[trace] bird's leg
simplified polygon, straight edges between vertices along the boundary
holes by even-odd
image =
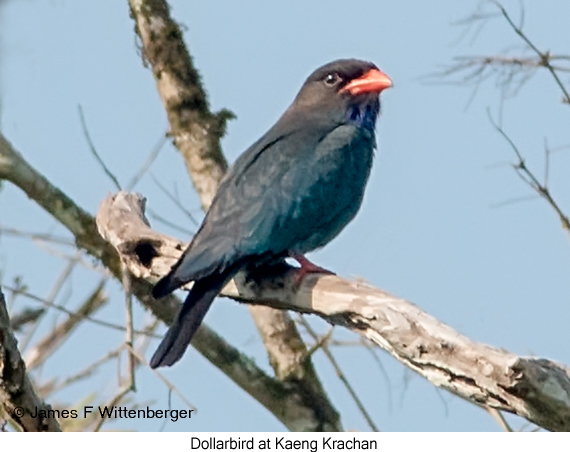
[[[335,273],[326,269],[316,265],[309,261],[304,255],[300,254],[292,254],[290,257],[294,259],[299,263],[301,267],[299,268],[295,277],[296,284],[300,285],[307,273],[318,273],[329,274],[334,275]]]

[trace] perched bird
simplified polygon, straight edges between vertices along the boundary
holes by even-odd
[[[183,305],[151,360],[150,367],[170,366],[181,358],[214,299],[229,280],[242,268],[290,257],[297,259],[301,266],[299,275],[322,270],[305,259],[303,254],[323,246],[333,239],[353,219],[360,207],[371,168],[375,143],[375,125],[379,110],[379,92],[392,86],[391,79],[371,63],[353,59],[334,61],[319,68],[308,77],[294,101],[272,128],[240,156],[223,179],[201,226],[181,258],[153,289],[153,297],[163,297],[191,280],[194,284]]]

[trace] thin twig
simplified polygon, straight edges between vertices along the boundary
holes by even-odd
[[[316,340],[313,346],[308,349],[306,356],[308,358],[312,356],[315,352],[323,347],[331,338],[334,331],[334,326],[331,326],[326,334],[319,337],[315,334],[316,335],[312,337]],[[303,319],[302,314],[298,314],[299,320]],[[305,322],[302,322],[305,327],[306,328]]]
[[[45,308],[34,308],[36,309],[29,308],[25,308],[21,311],[16,313],[11,314],[10,324],[13,330],[17,332],[21,330],[26,324],[36,322],[40,316],[45,313]]]
[[[547,187],[548,185],[550,170],[550,157],[551,153],[549,149],[547,140],[545,137],[544,142],[545,163],[544,174],[544,186]]]
[[[173,196],[160,182],[157,178],[151,175],[153,180],[158,187],[177,207],[197,226],[198,225],[197,221],[189,210],[184,207],[177,197]]]
[[[178,390],[178,388],[158,371],[155,369],[151,369],[156,376],[167,386],[169,390],[177,395],[183,402],[187,407],[197,412],[197,408]],[[145,366],[150,368],[148,363],[138,352],[131,348],[130,352],[134,355],[141,364]]]
[[[123,278],[123,284],[126,290],[125,290],[127,301],[127,332],[126,330],[127,339],[125,343],[125,347],[128,355],[128,360],[127,381],[119,391],[106,406],[115,407],[128,393],[136,391],[135,376],[137,363],[132,345],[132,328],[129,328],[128,324],[132,319],[132,300],[130,284],[130,277],[127,276],[126,281],[124,277]],[[109,417],[105,416],[101,416],[94,428],[94,432],[98,432]],[[125,275],[129,275],[128,271],[124,265],[123,267],[123,277]],[[118,380],[120,385],[121,380],[120,371],[120,361],[118,368],[119,372],[119,376]],[[120,354],[118,356],[120,359]]]
[[[76,248],[75,249],[76,251],[73,255],[62,251],[57,248],[50,246],[49,242],[45,242],[37,241],[38,248],[39,247],[47,252],[51,255],[60,258],[69,262],[74,261],[79,265],[86,269],[93,271],[107,277],[110,276],[109,270],[97,264],[92,260],[86,259],[87,255]]]
[[[455,58],[456,63],[440,72],[428,75],[427,80],[446,78],[462,72],[463,76],[459,81],[449,81],[445,83],[460,84],[474,83],[475,87],[468,103],[472,100],[482,82],[495,75],[498,85],[502,87],[503,97],[516,94],[527,81],[533,76],[537,69],[544,68],[548,70],[563,94],[563,102],[570,104],[570,96],[568,90],[560,78],[559,73],[570,73],[570,68],[567,63],[570,59],[570,55],[562,54],[553,55],[548,51],[541,51],[523,31],[524,17],[524,9],[521,4],[521,14],[520,25],[516,25],[504,7],[496,0],[488,0],[498,9],[497,14],[490,14],[476,13],[457,23],[469,28],[474,22],[484,24],[491,18],[500,17],[504,18],[513,31],[520,37],[524,44],[524,50],[534,53],[530,56],[520,55],[508,55],[513,49],[502,50],[502,55],[483,55],[463,56]]]
[[[314,331],[305,318],[301,316],[299,320],[306,330],[312,337],[316,343],[321,344],[320,347],[323,352],[333,367],[339,379],[343,384],[353,399],[372,431],[376,432],[380,431],[374,422],[354,389],[350,383],[333,355],[328,348],[326,341],[322,341],[318,334]],[[329,335],[330,337],[330,330]]]
[[[130,386],[127,385],[117,393],[111,400],[108,404],[104,405],[113,407],[117,405],[131,390]],[[101,416],[101,417],[96,424],[93,430],[95,432],[99,432],[103,425],[110,417],[105,416]]]
[[[566,88],[560,79],[555,69],[550,62],[551,57],[548,51],[544,52],[540,51],[536,46],[526,35],[522,30],[522,27],[517,26],[513,21],[505,9],[499,2],[492,0],[492,1],[500,10],[503,16],[507,21],[513,30],[538,56],[541,62],[541,66],[545,67],[549,71],[564,95],[564,102],[570,105],[570,95]]]
[[[55,236],[51,234],[41,233],[37,233],[24,231],[10,227],[0,226],[0,235],[6,235],[30,239],[34,241],[43,241],[50,242],[56,244],[71,246],[75,247],[76,246],[73,240],[62,237]]]
[[[78,314],[64,307],[53,302],[50,302],[21,289],[5,285],[3,285],[2,288],[14,294],[21,295],[62,312],[72,317],[78,317]],[[126,328],[122,326],[105,321],[96,319],[89,316],[80,316],[81,319],[92,323],[101,326],[113,329],[118,331],[125,332]],[[134,334],[142,336],[150,336],[159,339],[163,336],[147,333],[146,331],[138,330],[134,330]]]
[[[158,336],[154,333],[158,327],[161,323],[155,316],[149,315],[147,322],[149,323],[140,330],[146,334],[138,335],[135,340],[137,344],[137,349],[139,353],[144,354],[150,343],[152,338],[153,339]]]
[[[130,385],[130,390],[136,392],[135,370],[136,366],[136,360],[133,354],[129,351],[133,349],[134,338],[133,333],[134,329],[133,324],[133,314],[132,312],[133,308],[132,299],[131,276],[129,269],[123,262],[122,264],[122,270],[123,276],[122,281],[125,294],[126,322],[126,337],[125,339],[128,350],[128,369]]]
[[[500,426],[501,428],[507,432],[513,432],[513,430],[507,422],[502,413],[498,410],[493,408],[487,407],[486,406],[486,410]]]
[[[362,344],[365,348],[370,354],[377,365],[379,369],[387,384],[388,389],[387,393],[388,399],[388,406],[391,411],[392,405],[393,403],[392,398],[391,381],[388,373],[384,367],[378,355],[378,348],[370,341],[361,337]]]
[[[570,237],[570,220],[564,213],[558,204],[553,198],[547,186],[543,183],[541,183],[531,170],[527,166],[525,161],[520,151],[513,141],[506,133],[493,119],[488,109],[487,112],[489,120],[495,129],[508,143],[515,153],[518,161],[513,167],[520,178],[545,200],[554,209],[560,220],[563,228]]]
[[[117,189],[121,191],[121,187],[117,179],[113,173],[109,169],[104,162],[97,151],[90,136],[84,115],[83,110],[81,105],[78,105],[78,109],[80,120],[82,127],[84,135],[88,144],[90,150],[105,173],[111,180],[114,184]]]
[[[162,149],[168,138],[168,135],[165,133],[161,135],[160,139],[153,148],[145,161],[142,165],[140,169],[133,175],[132,179],[128,182],[126,190],[132,191],[136,185],[139,181],[152,165]]]
[[[68,377],[53,387],[49,392],[50,396],[57,392],[63,389],[72,384],[89,377],[103,364],[112,359],[118,357],[121,352],[125,346],[123,342],[118,348],[107,353],[101,358],[90,364],[86,367],[78,372]]]
[[[535,194],[531,194],[533,195],[527,195],[511,198],[504,201],[499,202],[490,204],[490,208],[493,209],[500,208],[509,205],[515,204],[532,200],[534,200],[541,199]]]
[[[54,303],[55,299],[68,279],[76,265],[81,252],[77,251],[75,254],[75,258],[70,260],[60,275],[57,279],[46,299],[47,303]],[[26,336],[22,339],[21,350],[25,350],[29,344],[34,334],[37,330],[39,326],[41,321],[45,316],[45,315],[39,318],[35,323]]]
[[[176,224],[165,219],[165,218],[158,214],[152,209],[148,209],[149,216],[154,220],[163,224],[173,229],[178,231],[188,237],[194,235],[194,232],[188,229],[182,227]]]
[[[70,316],[52,329],[41,341],[28,351],[26,361],[28,370],[32,370],[45,362],[47,358],[53,354],[64,342],[77,327],[84,320],[86,316],[93,314],[107,303],[108,299],[103,290],[105,285],[106,279],[102,279],[94,290],[80,307],[76,311],[74,316]]]

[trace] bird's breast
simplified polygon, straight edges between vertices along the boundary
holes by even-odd
[[[299,253],[304,253],[323,246],[335,237],[353,219],[360,207],[372,164],[374,144],[374,134],[365,129],[351,125],[342,125],[325,135],[315,148],[311,156],[304,158],[304,166],[296,169],[285,174],[280,184],[284,199],[289,198],[291,206],[274,232],[278,241],[288,243],[289,250]]]

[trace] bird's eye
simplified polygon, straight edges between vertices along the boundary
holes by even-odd
[[[340,80],[340,76],[336,73],[330,73],[326,75],[324,79],[324,83],[328,86],[335,86]]]

